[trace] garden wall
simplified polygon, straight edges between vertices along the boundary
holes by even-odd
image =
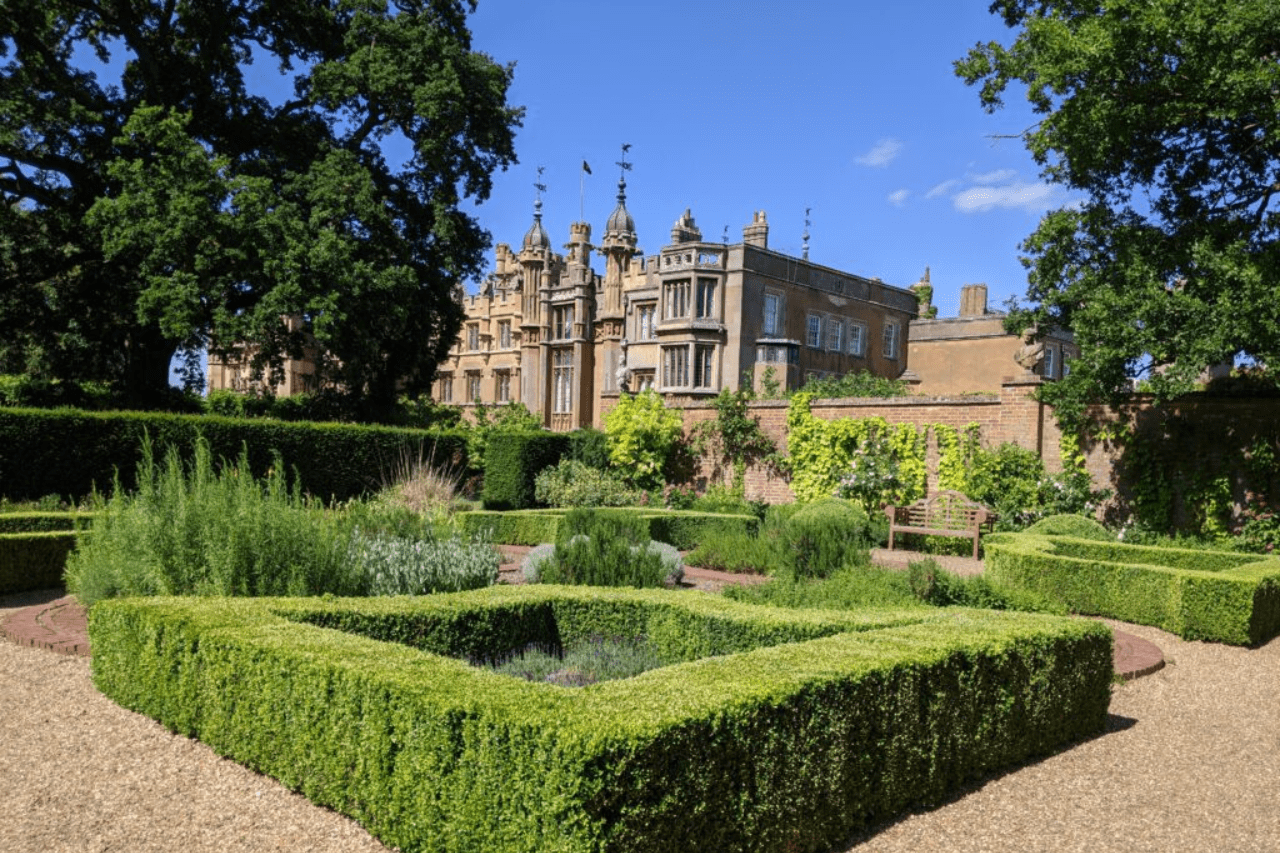
[[[891,423],[911,423],[917,426],[943,424],[962,429],[970,424],[980,425],[984,443],[992,447],[1008,442],[1038,452],[1051,472],[1061,470],[1059,447],[1061,435],[1050,407],[1033,399],[1032,395],[1041,380],[1032,378],[1007,382],[999,393],[948,397],[912,397],[814,400],[810,409],[813,415],[826,420],[880,417]],[[787,481],[759,463],[747,470],[745,481],[746,497],[781,504],[795,499]],[[750,411],[783,454],[787,448],[786,423],[789,400],[761,400],[750,403]],[[690,402],[681,406],[686,434],[696,423],[715,418],[715,409],[710,403]],[[931,435],[926,458],[929,469],[929,487],[935,487],[938,452],[935,440]],[[699,476],[710,482],[716,481],[716,473],[704,459]]]

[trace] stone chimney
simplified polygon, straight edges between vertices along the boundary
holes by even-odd
[[[753,222],[743,228],[743,242],[748,245],[756,246],[762,248],[767,248],[768,234],[769,229],[765,211],[758,211],[753,213]]]
[[[975,317],[987,315],[987,285],[979,283],[963,285],[961,292],[959,317]]]
[[[686,208],[683,214],[674,224],[671,234],[671,243],[676,244],[701,241],[703,235],[696,225],[690,209]]]

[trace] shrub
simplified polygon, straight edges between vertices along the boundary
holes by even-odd
[[[726,586],[722,594],[736,601],[780,607],[807,609],[854,609],[870,607],[916,608],[924,606],[912,592],[904,572],[871,565],[839,569],[825,579],[808,579],[785,575],[773,578],[764,584]]]
[[[416,453],[403,451],[398,462],[389,474],[383,487],[373,498],[376,502],[394,507],[402,507],[439,524],[446,519],[457,496],[463,472],[448,461],[436,462],[433,453],[425,453],[420,447]]]
[[[543,427],[542,420],[530,412],[524,404],[519,402],[490,406],[479,404],[473,409],[474,423],[465,428],[468,465],[475,471],[487,471],[486,460],[487,448],[493,436],[502,433],[519,433],[540,432]]]
[[[744,534],[740,532],[715,531],[708,534],[687,556],[686,562],[691,565],[714,570],[738,573],[743,572],[770,574],[777,569],[776,553],[768,539]]]
[[[1060,473],[1052,475],[1046,473],[1042,459],[1034,452],[1007,442],[992,450],[976,449],[963,491],[971,498],[995,510],[999,515],[996,524],[997,531],[1018,531],[1043,518],[1054,515],[1082,515],[1096,505],[1104,493],[1093,490],[1088,473],[1081,468],[1072,466]]]
[[[1029,534],[1066,536],[1101,541],[1115,541],[1116,537],[1109,531],[1095,520],[1080,515],[1059,514],[1044,517],[1023,531]]]
[[[646,638],[609,638],[593,636],[561,648],[533,644],[509,659],[493,665],[494,671],[531,681],[540,681],[563,686],[579,687],[601,682],[628,678],[665,665]]]
[[[663,472],[667,461],[682,436],[683,421],[679,411],[666,408],[660,396],[650,388],[636,395],[623,394],[616,407],[605,415],[604,426],[608,437],[611,463],[634,485],[644,489],[660,489],[663,485]]]
[[[86,606],[104,598],[126,595],[265,595],[362,594],[366,586],[359,566],[348,558],[349,532],[338,515],[325,511],[320,503],[287,486],[279,462],[261,483],[251,475],[244,452],[236,465],[215,472],[209,442],[197,440],[192,464],[186,468],[172,447],[161,464],[155,463],[150,442],[144,443],[137,473],[138,492],[133,496],[118,488],[110,499],[96,498],[93,533],[67,561],[67,586]]]
[[[59,587],[63,585],[63,577],[68,555],[77,546],[77,533],[65,531],[42,531],[22,533],[0,533],[0,594]]]
[[[626,483],[606,470],[594,467],[572,458],[564,458],[556,465],[539,472],[535,479],[535,498],[539,503],[558,508],[583,507],[615,507],[636,505],[645,493],[628,487]]]
[[[646,520],[633,513],[613,513],[574,509],[565,517],[552,558],[540,567],[541,582],[601,586],[656,587],[679,580],[683,570],[676,553],[675,564],[648,539]]]
[[[598,470],[608,469],[610,463],[610,458],[608,436],[603,430],[587,427],[575,430],[569,433],[569,440],[568,457]]]
[[[1013,610],[1065,614],[1068,610],[1062,604],[1025,589],[999,586],[983,575],[964,577],[956,575],[941,568],[934,559],[909,562],[907,577],[913,595],[923,602],[937,607],[959,606],[998,610]]]
[[[454,592],[485,587],[497,582],[500,557],[496,549],[486,542],[467,539],[457,534],[442,540],[416,540],[390,536],[358,534],[352,538],[352,560],[363,567],[367,574],[370,595],[418,595],[439,592]]]
[[[869,519],[862,508],[843,500],[833,498],[819,501],[802,507],[787,521],[778,540],[782,568],[796,578],[821,578],[848,564],[866,565],[869,561]]]
[[[528,583],[538,583],[541,578],[542,567],[554,557],[556,547],[555,543],[543,543],[532,548],[523,559],[520,567],[523,578]]]
[[[489,437],[482,499],[486,510],[511,510],[528,508],[535,505],[535,481],[537,473],[558,463],[567,448],[568,438],[563,434],[540,431],[522,432],[496,432]]]

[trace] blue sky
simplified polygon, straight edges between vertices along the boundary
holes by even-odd
[[[986,282],[992,309],[1026,290],[1017,248],[1045,212],[1071,201],[1063,191],[1040,182],[1037,167],[1018,139],[997,137],[1021,132],[1035,121],[1019,92],[1011,92],[1005,109],[991,116],[981,110],[976,92],[954,76],[953,63],[978,41],[1010,41],[1012,35],[982,0],[903,0],[895,3],[831,0],[732,2],[728,0],[652,0],[631,4],[563,0],[481,0],[471,22],[474,48],[516,68],[508,100],[527,109],[515,146],[521,163],[496,176],[494,194],[475,211],[496,242],[518,244],[531,222],[537,166],[545,167],[544,222],[555,243],[567,241],[569,223],[585,215],[597,238],[615,204],[621,143],[631,144],[626,205],[635,217],[641,248],[652,254],[668,241],[671,226],[687,206],[708,240],[738,242],[755,209],[768,212],[771,248],[799,255],[808,207],[811,260],[906,287],[930,267],[940,316],[955,316],[963,283]],[[593,169],[580,196],[583,159]]]

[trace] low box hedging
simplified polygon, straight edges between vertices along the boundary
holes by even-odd
[[[1263,559],[1251,554],[1129,545],[1059,536],[1001,533],[986,538],[986,573],[994,582],[1024,588],[1064,603],[1075,612],[1109,617],[1161,628],[1186,639],[1207,640],[1240,645],[1257,645],[1280,634],[1280,559]]]
[[[1112,670],[1110,631],[1096,622],[985,611],[836,612],[779,610],[684,593],[533,586],[395,599],[130,599],[103,601],[89,613],[95,684],[109,697],[356,819],[385,843],[407,851],[773,851],[818,849],[840,841],[862,825],[941,798],[972,779],[1104,730]],[[495,658],[530,641],[571,642],[575,637],[647,635],[674,664],[631,678],[577,689],[524,681],[472,666],[457,656]]]
[[[639,514],[648,524],[649,538],[686,550],[694,548],[712,531],[755,536],[760,522],[754,515],[734,515],[671,510],[655,510],[644,508],[607,508],[596,511],[603,513]],[[560,521],[570,510],[564,509],[500,511],[483,510],[460,513],[454,517],[468,534],[485,534],[495,544],[532,545],[555,541]]]
[[[108,491],[118,470],[123,487],[131,489],[144,435],[149,435],[156,447],[175,446],[188,454],[198,433],[209,441],[215,458],[236,459],[247,445],[251,469],[260,476],[274,464],[273,451],[278,451],[290,473],[296,469],[305,490],[322,499],[345,500],[371,492],[392,476],[406,458],[428,457],[457,471],[465,468],[465,435],[460,432],[427,432],[422,430],[332,423],[285,422],[262,419],[235,419],[210,415],[181,415],[141,412],[101,412],[0,408],[0,483],[6,496],[15,500],[34,500],[50,494],[79,500],[95,489]]]
[[[71,531],[87,529],[91,524],[96,513],[86,512],[35,511],[0,513],[0,534],[13,533],[62,531]]]
[[[67,556],[75,546],[78,533],[62,531],[43,531],[24,533],[0,533],[0,594],[59,587],[64,585],[63,577]]]

